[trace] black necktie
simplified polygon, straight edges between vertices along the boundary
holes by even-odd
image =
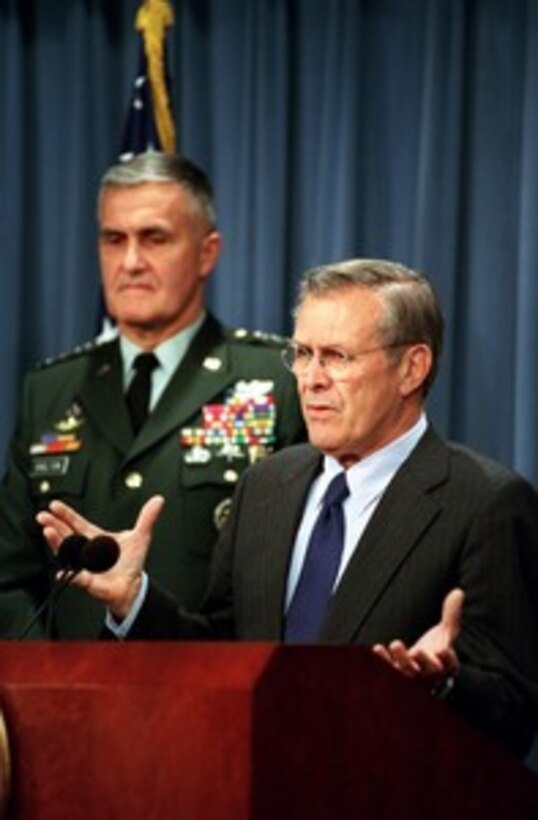
[[[334,477],[328,487],[323,500],[323,505],[310,537],[301,574],[287,613],[284,638],[286,643],[311,643],[318,639],[325,617],[340,563],[344,543],[345,523],[342,507],[342,503],[349,493],[345,472],[341,472]]]
[[[131,421],[134,433],[137,434],[144,422],[148,414],[149,403],[151,390],[151,378],[152,372],[159,364],[156,356],[152,353],[144,353],[138,355],[135,359],[133,365],[136,371],[135,375],[127,391],[125,398]]]

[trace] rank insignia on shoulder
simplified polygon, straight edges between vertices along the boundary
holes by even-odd
[[[233,337],[237,340],[253,344],[261,344],[275,346],[282,346],[285,340],[284,338],[278,334],[257,330],[249,330],[245,328],[236,328],[231,331]]]
[[[77,358],[92,351],[96,346],[96,340],[94,339],[77,346],[70,350],[65,351],[55,356],[48,357],[36,364],[36,369],[40,370],[49,368],[53,366],[61,364]]]
[[[233,336],[238,339],[244,339],[248,337],[249,335],[249,331],[245,328],[238,328],[233,331]]]

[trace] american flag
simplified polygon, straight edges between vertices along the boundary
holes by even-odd
[[[149,150],[161,150],[171,153],[175,152],[175,131],[170,91],[170,80],[166,63],[166,30],[174,24],[174,13],[169,0],[143,0],[136,16],[135,27],[140,35],[139,66],[133,85],[132,93],[121,146],[120,159],[125,160],[136,154]]]
[[[176,138],[170,92],[170,80],[166,66],[166,33],[168,28],[174,24],[174,13],[169,0],[143,0],[135,18],[135,27],[140,35],[139,60],[138,70],[134,82],[119,157],[119,161],[125,161],[136,154],[151,150],[161,150],[170,153],[174,153]],[[102,291],[101,290],[97,322],[97,331],[96,342],[103,343],[116,335],[116,328],[113,321],[107,314]]]

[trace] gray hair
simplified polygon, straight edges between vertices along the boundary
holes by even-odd
[[[206,220],[210,228],[214,228],[216,224],[216,218],[212,185],[204,171],[187,158],[180,156],[154,151],[149,151],[135,156],[125,161],[114,165],[108,169],[102,178],[99,191],[99,204],[105,189],[110,186],[129,187],[152,182],[171,182],[180,186],[191,195],[193,202]]]
[[[400,342],[402,346],[413,343],[425,343],[432,351],[432,368],[423,386],[423,394],[427,393],[435,379],[442,350],[444,323],[439,303],[431,282],[423,275],[399,263],[385,260],[353,259],[337,263],[316,267],[306,272],[300,284],[295,316],[307,297],[320,296],[333,291],[359,287],[380,292],[385,310],[377,330],[380,343],[392,347],[392,354],[396,357],[403,355],[396,349]]]

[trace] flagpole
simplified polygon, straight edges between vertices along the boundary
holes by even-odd
[[[148,70],[148,78],[150,84],[155,122],[162,150],[168,153],[175,153],[176,136],[171,104],[169,96],[166,78],[165,56],[166,30],[175,24],[174,12],[169,0],[144,0],[136,16],[135,27],[140,34],[143,40]]]

